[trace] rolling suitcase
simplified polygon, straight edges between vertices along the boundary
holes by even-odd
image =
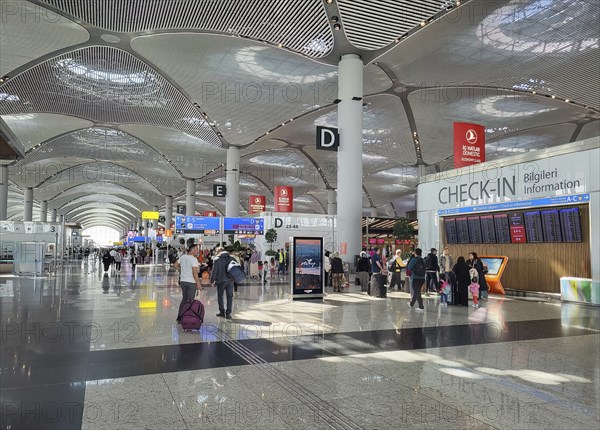
[[[188,300],[182,307],[181,313],[179,314],[178,319],[181,325],[184,330],[195,330],[200,329],[204,319],[205,311],[204,305],[198,300]]]
[[[386,276],[379,273],[372,275],[371,284],[371,295],[376,297],[383,298],[387,297],[387,289],[385,286],[385,282]]]

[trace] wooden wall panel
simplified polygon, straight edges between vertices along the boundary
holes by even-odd
[[[590,231],[590,223],[588,205],[577,205],[581,212],[581,223],[583,242],[579,243],[545,243],[535,244],[531,243],[518,245],[514,244],[490,244],[446,245],[455,260],[461,255],[467,258],[470,252],[475,251],[479,256],[492,255],[503,255],[509,258],[508,264],[501,281],[505,288],[520,290],[555,293],[560,293],[560,278],[564,276],[591,278]],[[442,226],[440,230],[445,237],[445,232]],[[441,243],[445,243],[444,236]]]

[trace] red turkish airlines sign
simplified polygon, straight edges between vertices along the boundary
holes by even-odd
[[[289,186],[274,186],[274,197],[275,195],[274,208],[275,212],[293,212],[293,188]]]
[[[251,214],[260,213],[266,211],[266,196],[252,195],[249,198],[248,213]]]
[[[203,216],[208,217],[217,217],[217,215],[218,215],[216,211],[204,211],[204,212]]]
[[[454,167],[458,168],[480,163],[485,161],[485,127],[481,125],[459,122],[454,122]]]

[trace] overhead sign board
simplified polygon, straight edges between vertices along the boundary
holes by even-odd
[[[181,234],[220,234],[220,224],[221,218],[219,217],[182,216],[176,216],[175,229],[176,227],[176,233]]]
[[[225,197],[226,195],[226,185],[220,184],[213,184],[213,197]]]
[[[225,217],[224,219],[223,228],[224,234],[249,234],[260,235],[264,234],[264,218],[231,218]]]
[[[149,211],[143,211],[142,214],[142,219],[145,220],[158,220],[160,216],[159,212]]]
[[[339,146],[339,133],[337,128],[327,127],[321,126],[317,126],[316,131],[316,150],[322,150],[337,151]]]
[[[186,213],[186,205],[184,204],[178,204],[176,207],[176,213],[178,214],[185,215]]]

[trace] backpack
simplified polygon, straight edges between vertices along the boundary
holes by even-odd
[[[428,256],[427,255],[424,259],[424,263],[426,270],[434,270],[434,268],[432,266],[432,262],[430,257]]]
[[[178,317],[184,330],[188,330],[199,329],[203,322],[205,313],[205,309],[203,304],[198,300],[189,300],[183,305],[181,314]]]
[[[426,267],[425,263],[423,259],[419,257],[416,257],[416,261],[415,262],[412,271],[412,275],[420,277],[424,277],[426,273]]]
[[[229,264],[227,270],[227,274],[234,282],[238,284],[243,282],[246,280],[246,276],[244,270],[240,264],[234,259],[232,259]]]
[[[388,271],[393,272],[396,270],[396,258],[394,257],[388,262],[387,267]]]

